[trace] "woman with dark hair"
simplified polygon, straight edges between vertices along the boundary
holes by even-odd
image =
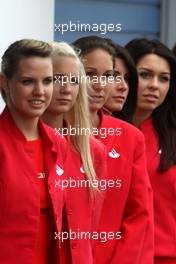
[[[145,137],[146,143],[147,164],[153,190],[154,194],[154,217],[155,251],[155,264],[166,263],[172,264],[176,262],[176,220],[175,205],[176,181],[175,177],[176,171],[176,100],[176,61],[171,51],[163,44],[156,40],[138,39],[134,39],[126,45],[126,47],[134,59],[137,69],[139,78],[137,108],[133,120],[135,125],[141,129]]]
[[[115,82],[113,81],[118,81],[118,76],[114,76],[114,50],[107,40],[96,36],[89,36],[77,40],[72,44],[81,50],[80,55],[86,71],[88,82],[88,88],[90,115],[93,127],[98,129],[98,133],[97,137],[102,143],[106,145],[108,153],[108,163],[109,179],[113,183],[109,186],[103,208],[99,228],[99,232],[104,232],[107,238],[105,243],[100,239],[94,246],[94,263],[109,264],[124,263],[147,264],[152,263],[153,250],[152,243],[153,243],[152,234],[148,234],[150,237],[151,244],[145,245],[146,233],[147,228],[150,217],[149,193],[150,185],[146,169],[146,165],[144,143],[144,139],[142,133],[131,125],[119,119],[106,115],[101,111]],[[102,137],[102,130],[105,132]],[[118,181],[121,185],[116,185]]]
[[[107,100],[105,103],[104,108],[108,110],[114,116],[123,120],[127,121],[131,123],[132,121],[132,117],[133,117],[136,105],[137,95],[137,90],[138,78],[136,68],[134,63],[132,59],[127,50],[121,46],[117,44],[114,43],[111,39],[107,39],[108,43],[114,48],[115,54],[115,68],[114,68],[116,77],[117,76],[119,76],[119,81],[115,82],[115,84],[111,91]]]

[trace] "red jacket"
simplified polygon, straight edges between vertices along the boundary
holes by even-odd
[[[72,180],[72,184],[68,186],[67,190],[66,201],[66,212],[68,224],[68,230],[72,232],[70,240],[70,247],[72,262],[69,257],[68,250],[69,250],[67,242],[62,245],[62,255],[61,264],[78,264],[82,263],[87,264],[93,264],[92,245],[92,232],[98,232],[98,226],[100,219],[101,211],[106,191],[100,189],[105,189],[103,186],[99,188],[101,192],[96,193],[95,197],[91,199],[90,192],[89,188],[84,185],[87,181],[86,180],[86,176],[82,167],[80,156],[77,152],[70,148],[70,155],[71,159],[69,158],[72,162],[69,163],[67,167],[67,172],[69,180]],[[95,139],[91,138],[90,143],[92,160],[93,160],[94,167],[98,180],[103,180],[107,178],[107,154],[106,149],[103,144]],[[81,180],[83,184],[81,187]]]
[[[176,166],[173,166],[169,169],[163,173],[159,173],[157,170],[160,160],[160,152],[158,144],[158,138],[155,130],[153,126],[152,119],[149,119],[142,123],[140,128],[143,133],[145,137],[146,142],[147,164],[149,175],[150,177],[154,195],[154,227],[155,249],[155,257],[167,257],[176,258],[176,207],[175,203],[176,195]]]
[[[0,263],[5,264],[32,264],[36,239],[36,235],[38,228],[40,209],[40,205],[39,201],[40,197],[38,182],[36,175],[34,155],[27,147],[25,138],[14,122],[7,108],[6,108],[0,116],[0,162],[1,166],[0,183]],[[66,141],[60,137],[56,137],[51,129],[40,121],[39,124],[44,150],[44,160],[45,168],[48,178],[48,187],[53,209],[54,220],[57,232],[61,231],[62,216],[62,212],[64,201],[64,193],[61,188],[55,188],[55,180],[59,177],[65,178],[66,176],[63,170],[58,171],[59,167],[64,170],[64,161],[66,157],[67,145]],[[55,235],[53,231],[53,239]]]
[[[99,139],[106,145],[108,153],[108,167],[109,179],[114,180],[114,183],[121,179],[121,187],[117,184],[115,188],[109,188],[107,194],[103,208],[99,230],[101,232],[105,231],[107,235],[110,234],[105,243],[99,240],[94,250],[95,260],[94,264],[119,264],[153,264],[153,234],[146,231],[152,230],[152,207],[150,203],[152,202],[152,192],[146,168],[144,137],[140,131],[131,125],[121,120],[102,114],[102,118],[101,125],[99,129]],[[120,237],[117,232],[121,232],[121,239],[117,239]],[[107,135],[105,136],[105,130]]]

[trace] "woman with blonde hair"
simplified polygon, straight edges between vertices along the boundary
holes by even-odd
[[[52,46],[52,56],[54,75],[54,89],[52,99],[50,104],[43,116],[43,120],[50,126],[55,128],[56,133],[60,133],[65,136],[70,144],[70,156],[73,160],[68,169],[69,180],[66,200],[65,215],[67,218],[67,226],[63,226],[63,230],[67,230],[70,236],[70,230],[73,230],[77,235],[75,239],[70,239],[70,243],[66,242],[62,244],[61,263],[70,263],[71,259],[73,263],[93,263],[91,241],[91,233],[96,231],[100,215],[104,194],[97,190],[101,188],[101,180],[106,179],[106,151],[103,145],[91,136],[91,127],[89,117],[87,89],[86,77],[83,66],[74,49],[66,43],[62,42],[58,43],[54,42],[49,44]],[[79,234],[87,233],[88,237],[80,238]],[[73,180],[75,184],[74,187],[70,186]]]

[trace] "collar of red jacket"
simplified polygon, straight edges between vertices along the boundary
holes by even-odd
[[[153,128],[153,121],[151,117],[143,121],[139,127],[140,130],[146,129],[150,128],[149,129]]]
[[[3,128],[8,132],[10,132],[12,136],[13,134],[15,139],[20,141],[24,143],[25,145],[26,141],[26,138],[17,126],[7,106],[6,106],[2,113],[1,112],[0,119],[1,119]],[[57,150],[55,144],[53,144],[55,135],[54,134],[54,130],[45,124],[39,119],[39,123],[38,123],[41,136],[43,143],[44,143],[48,146],[47,147],[56,152],[57,152]]]

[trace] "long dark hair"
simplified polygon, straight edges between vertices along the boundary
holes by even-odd
[[[122,59],[128,71],[129,77],[128,81],[129,85],[129,90],[127,98],[122,110],[113,112],[113,115],[116,117],[129,122],[132,123],[132,119],[134,115],[136,107],[137,100],[137,96],[138,78],[137,71],[134,63],[129,53],[126,49],[119,45],[115,43],[110,39],[106,39],[109,45],[110,45],[114,48],[115,54],[115,58],[119,58]]]
[[[129,122],[132,122],[132,117],[134,113],[136,105],[137,91],[137,82],[138,78],[137,77],[137,73],[134,62],[127,51],[119,45],[116,45],[112,40],[96,36],[86,36],[88,37],[83,37],[78,39],[74,42],[72,44],[78,49],[79,49],[80,56],[83,57],[90,52],[94,51],[96,49],[100,49],[104,50],[110,54],[108,55],[111,55],[113,62],[113,66],[115,66],[115,57],[121,58],[124,62],[129,72],[129,93],[126,101],[122,110],[122,111],[117,112],[113,112],[113,115],[118,118],[125,120]]]
[[[136,65],[142,57],[148,54],[155,54],[163,58],[168,62],[170,66],[171,74],[169,90],[165,99],[164,102],[153,111],[152,116],[153,124],[158,136],[159,143],[159,147],[162,150],[159,167],[158,168],[159,172],[163,172],[170,168],[171,166],[176,165],[176,60],[172,52],[163,44],[157,40],[150,40],[142,38],[140,39],[135,39],[129,42],[126,47],[130,53],[134,60]]]

